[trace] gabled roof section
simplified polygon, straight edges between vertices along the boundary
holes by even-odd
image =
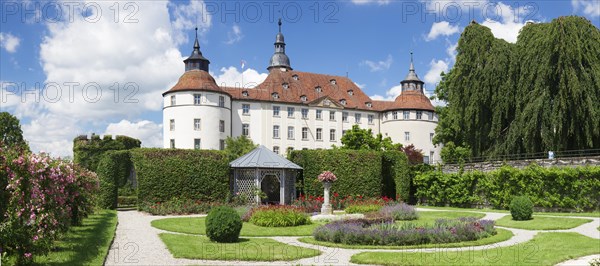
[[[235,160],[230,163],[230,167],[235,168],[264,168],[287,169],[293,169],[302,170],[303,168],[268,149],[265,146],[261,145],[248,153]]]
[[[345,107],[342,105],[337,101],[333,99],[328,96],[323,96],[319,98],[314,100],[314,101],[308,103],[309,106],[316,106],[334,108],[342,109]]]

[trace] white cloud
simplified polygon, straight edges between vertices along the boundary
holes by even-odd
[[[440,74],[443,72],[447,73],[449,68],[448,64],[446,61],[442,60],[432,60],[429,65],[430,65],[430,69],[429,70],[424,77],[424,81],[427,83],[435,86],[441,79],[441,78]]]
[[[17,37],[13,35],[10,33],[6,33],[0,32],[0,47],[4,48],[7,52],[11,53],[15,53],[19,45],[21,40]]]
[[[512,7],[501,2],[498,2],[495,6],[495,14],[494,19],[488,17],[481,25],[485,26],[491,29],[492,33],[496,38],[500,38],[512,43],[516,42],[520,30],[525,24],[522,19],[514,14],[528,14],[526,7],[521,7],[517,10],[514,10]]]
[[[448,43],[448,46],[446,50],[447,55],[449,56],[452,62],[454,62],[456,58],[457,52],[458,42],[454,44]]]
[[[369,67],[371,72],[374,72],[388,70],[393,62],[393,58],[392,55],[388,55],[385,61],[378,61],[376,62],[368,60],[364,60],[361,64],[361,65],[365,65]]]
[[[366,84],[360,84],[356,82],[354,82],[355,85],[361,89],[361,90],[366,88]]]
[[[425,3],[425,7],[428,12],[432,11],[440,15],[452,16],[450,14],[458,9],[460,9],[461,14],[468,15],[472,15],[470,11],[479,10],[486,7],[489,1],[485,0],[454,0],[450,1],[446,0],[420,0],[420,2]],[[446,19],[443,16],[440,20]],[[468,19],[474,19],[473,17]]]
[[[106,130],[103,135],[109,134],[114,136],[117,135],[124,135],[132,137],[141,140],[143,147],[163,147],[162,130],[162,125],[147,120],[143,120],[135,123],[124,119],[117,123],[111,123],[107,126]]]
[[[198,27],[200,35],[202,35],[208,31],[212,23],[212,17],[209,12],[203,12],[207,10],[205,3],[203,1],[195,0],[190,0],[187,5],[182,4],[176,5],[177,1],[168,3],[173,9],[174,20],[172,24],[173,28],[175,31],[174,38],[177,45],[187,41],[187,32],[192,30],[196,27]]]
[[[242,33],[241,29],[238,25],[234,25],[232,28],[232,30],[228,32],[228,39],[225,43],[229,45],[239,42],[244,36]]]
[[[401,85],[396,85],[386,91],[385,96],[377,95],[378,94],[369,97],[374,100],[380,100],[391,101],[395,100],[396,97],[399,96],[402,90],[402,89]]]
[[[379,5],[386,5],[390,3],[392,1],[390,0],[351,0],[352,3],[358,5],[364,5],[373,3],[377,3]]]
[[[585,15],[592,17],[600,17],[600,1],[596,0],[571,0],[571,3],[573,8],[575,12],[581,12]]]
[[[450,23],[446,21],[440,21],[442,22],[433,23],[429,33],[428,34],[425,39],[427,41],[435,40],[437,37],[442,36],[450,36],[459,32],[459,27],[457,26],[450,25]]]
[[[37,117],[33,118],[29,123],[22,125],[23,134],[33,152],[47,152],[54,156],[60,156],[71,155],[73,146],[72,139],[82,132],[84,132],[82,128],[78,126],[77,120],[67,116],[60,115],[49,113],[39,113]]]
[[[215,79],[216,83],[220,86],[225,87],[233,87],[238,88],[242,87],[248,88],[252,88],[261,83],[265,80],[268,75],[267,73],[260,73],[253,69],[249,68],[243,71],[243,76],[241,71],[240,73],[237,68],[232,66],[221,68],[217,74],[211,73]]]

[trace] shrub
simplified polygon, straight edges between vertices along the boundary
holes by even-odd
[[[100,189],[98,206],[101,208],[110,209],[116,209],[118,202],[118,189],[125,185],[131,171],[132,164],[131,163],[129,151],[110,151],[106,152],[102,155],[97,167],[97,171],[100,182]]]
[[[350,214],[359,213],[363,213],[376,212],[380,210],[383,206],[382,205],[374,204],[355,204],[357,205],[352,205],[346,208],[345,212]]]
[[[386,216],[390,216],[391,217],[395,220],[416,220],[418,217],[417,213],[414,207],[411,206],[404,203],[398,203],[400,204],[388,205],[383,207],[379,212]]]
[[[208,214],[206,218],[206,233],[210,240],[221,243],[230,243],[237,242],[239,237],[240,232],[242,227],[242,222],[239,215],[234,209],[229,207],[222,206],[213,208]]]
[[[285,227],[303,225],[312,223],[310,219],[303,209],[294,206],[276,205],[269,206],[263,206],[252,209],[250,215],[249,222],[259,226],[270,227]]]
[[[316,240],[354,245],[394,245],[398,246],[443,243],[451,243],[476,240],[496,234],[494,227],[494,221],[488,220],[480,220],[471,217],[451,220],[439,219],[431,226],[421,227],[409,222],[398,225],[389,222],[377,224],[366,224],[363,219],[334,222],[316,228],[313,234]]]
[[[530,199],[526,196],[518,196],[513,198],[510,205],[510,210],[513,220],[528,220],[532,219],[533,209],[533,204]]]
[[[142,202],[141,204],[138,200],[138,209],[149,213],[153,215],[162,215],[175,214],[179,215],[192,214],[202,214],[207,213],[213,208],[219,206],[223,206],[223,203],[219,202],[203,202],[198,200],[194,201],[176,197],[170,200],[162,202],[155,202],[151,203],[147,202]]]
[[[118,206],[135,206],[137,202],[137,196],[118,196]]]
[[[383,180],[382,195],[395,198],[403,201],[408,202],[411,196],[412,179],[410,173],[410,166],[406,155],[400,151],[384,151],[382,154],[382,172]]]
[[[205,150],[153,149],[144,148],[131,150],[131,157],[135,168],[138,185],[138,204],[148,206],[158,202],[163,203],[171,200],[176,197],[187,202],[226,202],[226,196],[229,192],[229,166],[226,154],[222,151]]]

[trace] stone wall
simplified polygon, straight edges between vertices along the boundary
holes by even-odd
[[[464,163],[464,171],[474,171],[476,170],[486,172],[496,170],[504,165],[508,165],[517,168],[523,168],[532,164],[536,164],[545,167],[566,167],[589,166],[587,165],[596,166],[600,166],[600,156],[590,156],[586,157],[573,157],[565,158],[543,159],[516,160],[514,161],[494,161],[490,162],[468,163]],[[442,171],[445,173],[454,173],[459,171],[461,165],[455,164],[442,165]]]

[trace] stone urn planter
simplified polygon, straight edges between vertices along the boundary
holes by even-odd
[[[332,172],[328,171],[325,171],[318,176],[319,181],[321,181],[324,187],[324,201],[321,210],[321,214],[324,215],[332,215],[333,213],[333,209],[330,202],[330,192],[333,182],[337,180],[337,178]]]

